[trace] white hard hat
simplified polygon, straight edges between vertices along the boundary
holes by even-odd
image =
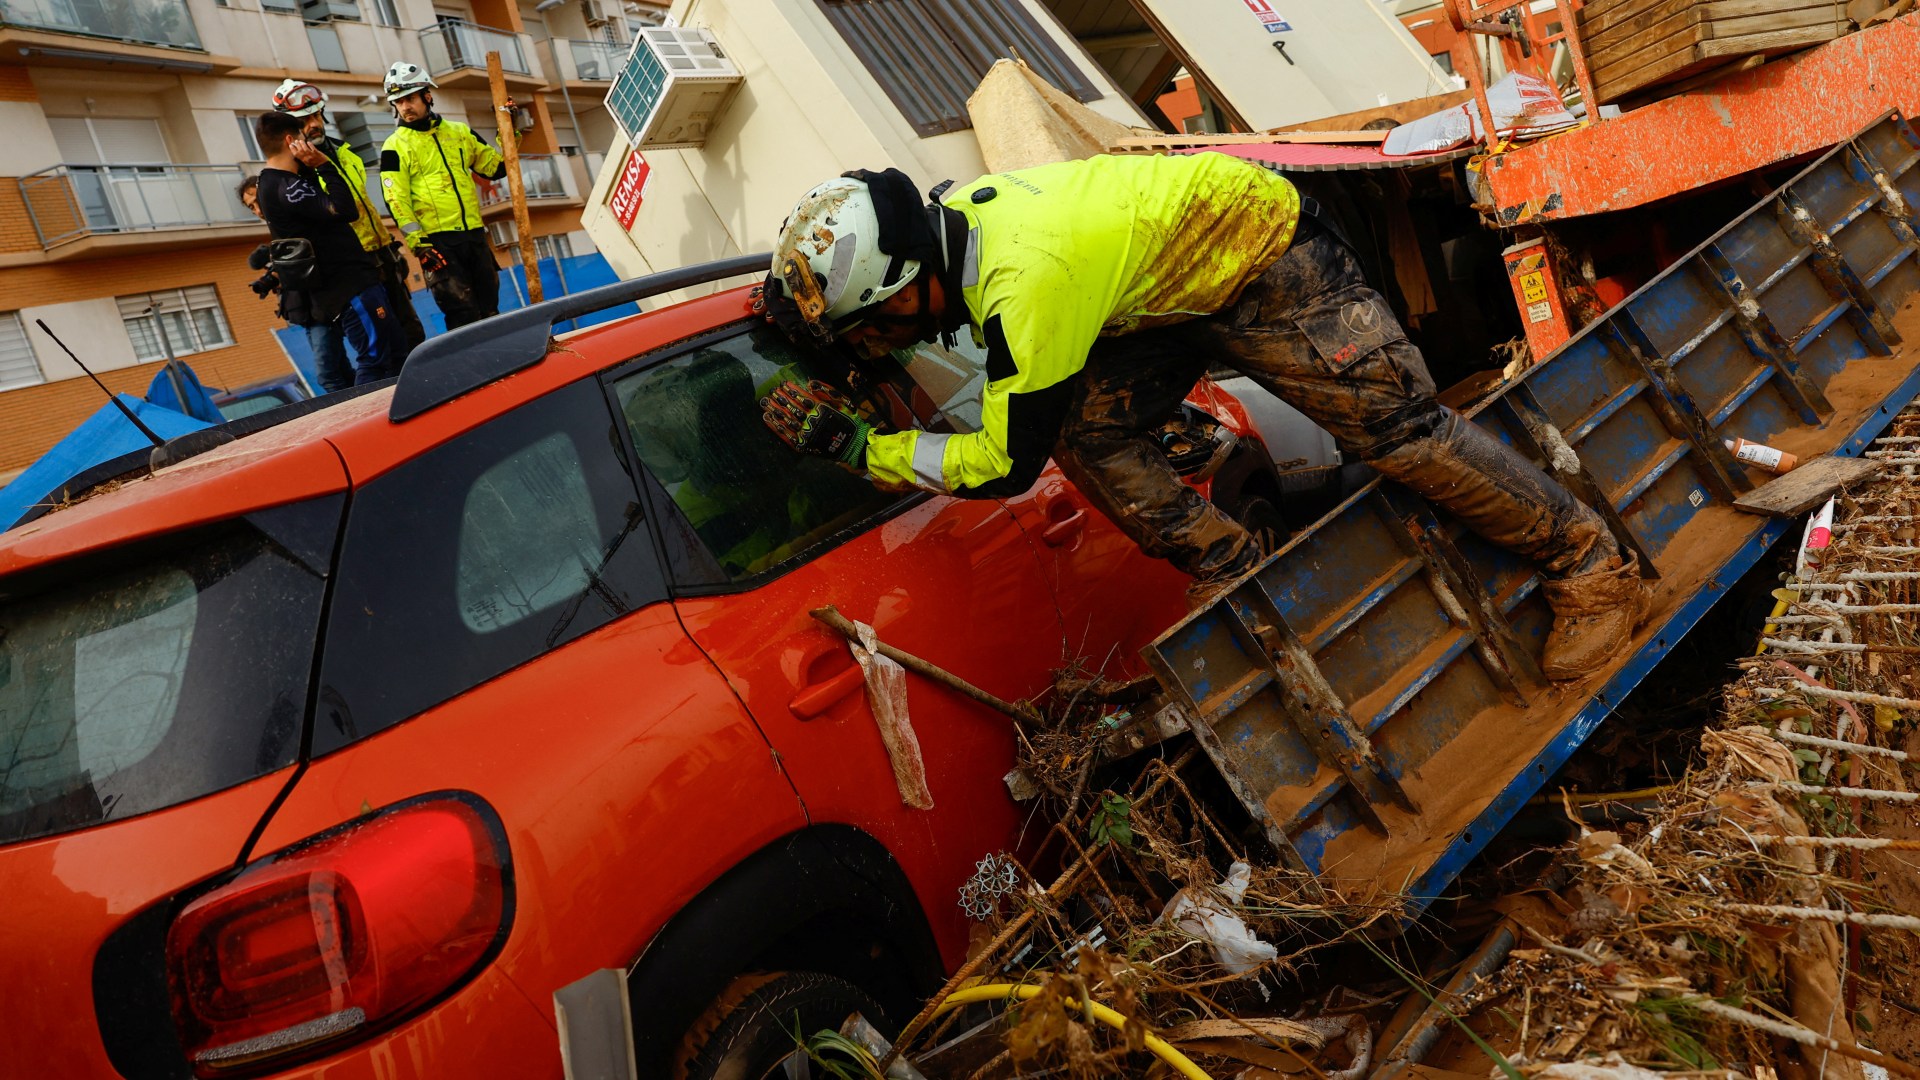
[[[297,117],[304,117],[322,111],[326,106],[328,99],[324,91],[311,83],[287,77],[276,89],[272,99],[275,110]]]
[[[386,100],[390,104],[425,89],[437,88],[437,85],[424,69],[411,62],[399,61],[390,66],[384,80]]]
[[[809,322],[833,323],[856,311],[885,301],[913,280],[921,266],[916,259],[896,259],[879,249],[879,223],[872,196],[865,182],[843,176],[822,183],[805,194],[784,223],[773,253],[772,273]]]

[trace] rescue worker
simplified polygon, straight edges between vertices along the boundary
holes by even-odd
[[[403,61],[391,65],[385,80],[386,97],[400,124],[382,145],[381,180],[389,209],[405,240],[419,261],[449,330],[497,313],[498,267],[483,227],[474,175],[496,181],[506,176],[503,156],[463,123],[442,118],[432,110],[434,82],[420,66]]]
[[[335,323],[358,352],[354,365],[354,384],[372,382],[398,373],[401,336],[372,259],[364,250],[350,225],[361,211],[334,162],[304,140],[302,121],[278,111],[260,114],[253,130],[267,161],[254,190],[259,213],[278,240],[303,239],[311,249],[313,265],[300,274],[276,265],[276,276],[282,286],[305,292],[312,320]]]
[[[400,329],[400,361],[425,339],[424,329],[411,302],[410,271],[401,244],[367,194],[365,163],[348,147],[328,136],[325,125],[326,93],[313,84],[288,78],[276,89],[271,100],[274,110],[303,120],[303,139],[333,162],[349,188],[359,212],[352,225],[361,247],[371,255],[387,292],[388,306]],[[326,372],[329,362],[320,359],[323,348],[341,370],[345,368],[344,343],[338,332],[329,328],[330,340],[312,342],[321,371]]]
[[[1567,681],[1593,673],[1626,647],[1650,600],[1631,552],[1624,556],[1600,517],[1507,445],[1439,402],[1425,364],[1335,228],[1283,178],[1223,154],[1105,156],[980,177],[927,207],[899,170],[851,172],[808,191],[783,225],[762,297],[769,318],[822,343],[835,337],[871,359],[970,326],[987,353],[981,429],[967,434],[878,433],[829,388],[789,382],[762,401],[765,422],[796,450],[828,456],[884,485],[911,485],[960,497],[1001,499],[1027,490],[1052,454],[1080,490],[1148,554],[1167,559],[1195,579],[1189,598],[1201,604],[1256,567],[1264,556],[1245,529],[1180,481],[1151,435],[1214,360],[1247,374],[1331,433],[1341,449],[1418,492],[1484,537],[1539,564],[1555,619],[1542,663],[1550,678]]]

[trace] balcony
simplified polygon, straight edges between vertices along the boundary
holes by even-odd
[[[234,58],[209,56],[204,50],[199,30],[184,0],[0,0],[0,53],[27,58],[28,63],[75,67],[129,67],[222,74],[238,66]]]
[[[558,75],[570,83],[606,84],[611,82],[626,62],[629,46],[611,44],[605,41],[570,39],[555,39],[552,43],[561,69]]]
[[[532,205],[543,202],[578,202],[580,197],[574,172],[565,155],[549,154],[545,155],[520,155],[519,164],[528,203]],[[481,187],[479,199],[483,215],[490,215],[511,205],[509,186],[506,179]]]
[[[487,87],[486,57],[489,52],[499,52],[504,76],[509,87],[531,90],[543,86],[545,79],[534,58],[531,37],[463,21],[445,19],[418,32],[430,73],[443,88],[483,89]]]
[[[84,245],[87,249],[103,246],[121,249],[165,244],[172,246],[230,239],[235,228],[265,228],[239,201],[236,189],[245,174],[240,165],[167,165],[111,166],[62,164],[19,178],[21,195],[41,247],[59,257],[79,252],[83,241],[121,238],[115,242]]]

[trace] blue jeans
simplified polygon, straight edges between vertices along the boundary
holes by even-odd
[[[304,327],[315,361],[322,394],[337,392],[353,385],[355,381],[355,370],[348,360],[343,332],[337,320],[329,323],[309,325]]]
[[[388,293],[383,283],[376,282],[349,300],[335,320],[335,325],[358,354],[353,368],[355,385],[376,381],[397,374],[406,351],[399,320],[390,307]]]
[[[322,393],[330,393],[397,374],[406,347],[398,319],[389,307],[388,295],[384,285],[376,284],[350,299],[331,323],[305,326],[318,371]],[[349,342],[357,355],[349,362],[347,348]]]

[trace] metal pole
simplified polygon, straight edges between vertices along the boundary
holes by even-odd
[[[183,413],[188,412],[188,406],[185,382],[178,369],[176,357],[170,343],[170,338],[165,329],[161,313],[157,304],[150,304],[147,310],[152,317],[162,344],[167,374],[174,388]]]
[[[529,303],[538,303],[544,299],[537,266],[532,233],[511,110],[509,105],[499,51],[489,51],[486,62],[500,140],[518,235],[519,256],[526,275]]]

